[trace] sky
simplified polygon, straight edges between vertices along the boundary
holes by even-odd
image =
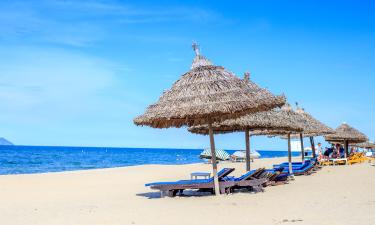
[[[375,75],[375,4],[370,1],[235,1],[178,1],[54,0],[25,1],[15,0],[1,0],[0,5],[0,136],[20,145],[138,147],[185,148],[204,148],[209,146],[208,137],[188,133],[185,128],[177,129],[156,129],[134,126],[133,119],[144,112],[147,106],[155,102],[164,90],[169,88],[183,74],[189,70],[194,54],[191,48],[192,41],[198,42],[204,55],[217,65],[221,65],[242,78],[244,71],[250,71],[252,80],[275,94],[284,93],[292,104],[297,102],[316,118],[335,129],[344,121],[368,135],[371,140],[375,140]],[[217,135],[215,140],[218,148],[231,149],[244,149],[244,133]],[[286,150],[286,140],[257,137],[252,139],[252,148],[259,149]]]

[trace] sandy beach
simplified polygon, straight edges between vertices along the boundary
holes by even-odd
[[[0,176],[0,224],[5,225],[106,225],[125,225],[130,224],[149,225],[175,225],[230,224],[243,225],[253,224],[262,225],[281,224],[336,225],[370,225],[375,224],[374,210],[375,206],[375,193],[372,189],[375,185],[375,165],[367,163],[349,166],[326,167],[317,173],[310,176],[302,176],[286,185],[265,188],[265,192],[257,194],[243,193],[219,196],[160,198],[158,193],[144,187],[144,183],[156,181],[173,181],[179,179],[188,179],[190,172],[199,171],[210,171],[210,165],[202,164],[178,165],[169,166],[163,165],[152,165],[84,171],[43,174]],[[272,165],[286,160],[284,157],[274,159],[260,159],[253,163],[253,168]],[[244,172],[244,163],[223,163],[220,167],[236,167],[235,176]]]

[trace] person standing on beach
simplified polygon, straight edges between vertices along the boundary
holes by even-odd
[[[315,151],[316,155],[320,155],[323,154],[323,149],[321,143],[318,143],[318,146],[316,148],[316,153]]]

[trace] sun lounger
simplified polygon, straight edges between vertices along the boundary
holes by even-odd
[[[368,163],[372,163],[372,161],[375,161],[375,158],[374,157],[370,157],[366,156],[364,158],[365,161],[368,161]]]
[[[362,162],[366,161],[367,158],[364,153],[355,153],[355,154],[349,157],[348,160],[348,164],[351,165],[357,163],[364,163]]]
[[[167,196],[172,197],[176,196],[177,193],[181,193],[185,190],[190,189],[195,189],[203,191],[210,191],[212,194],[214,190],[214,177],[209,179],[191,180],[182,180],[174,182],[161,182],[145,184],[145,186],[155,190],[159,190],[161,193],[161,197]],[[224,181],[224,178],[235,170],[232,168],[225,168],[218,173],[220,191],[223,195],[223,193],[229,193],[229,188],[234,185],[234,182],[230,182]]]
[[[293,175],[297,175],[295,176],[302,175],[309,175],[313,172],[314,168],[315,165],[313,163],[309,162],[306,161],[304,164],[298,165],[292,165]],[[282,164],[278,166],[280,167],[275,166],[274,170],[275,169],[283,167],[284,168],[282,172],[282,174],[288,173],[289,175],[289,167],[284,164]]]
[[[223,180],[226,180],[232,182],[234,182],[234,186],[233,186],[229,188],[232,193],[233,190],[240,189],[247,189],[254,192],[262,192],[263,190],[263,186],[268,182],[268,178],[264,177],[262,177],[264,173],[265,169],[263,168],[259,168],[261,169],[254,170],[247,173],[237,178],[232,177],[228,177]]]
[[[346,165],[348,163],[348,159],[346,158],[339,158],[337,159],[330,159],[330,160],[332,163],[332,165]]]
[[[293,175],[297,176],[302,175],[309,175],[313,173],[314,165],[310,164],[306,165],[305,165],[299,168],[293,168]],[[288,167],[285,171],[285,168],[283,172],[287,171],[289,174],[289,170]]]
[[[317,164],[317,160],[314,158],[309,159],[311,160],[307,160],[304,162],[292,162],[292,167],[300,167],[304,165],[305,164],[313,164],[315,166]],[[278,165],[274,165],[274,168],[281,167],[279,166],[288,167],[289,165],[289,163],[287,162],[283,162],[285,163],[282,163]]]
[[[293,164],[292,162],[292,168],[295,169],[300,169],[308,165],[311,165],[310,161],[307,161],[303,163],[295,163]],[[285,169],[289,168],[289,163],[283,163],[281,164],[272,166],[275,168],[273,169],[277,169],[283,167]]]
[[[308,175],[312,174],[314,169],[314,165],[311,164],[306,166],[299,168],[301,169],[293,169],[293,174],[297,176],[302,175]]]
[[[288,177],[291,175],[287,173],[282,173],[284,169],[284,167],[280,167],[276,169],[271,169],[265,170],[265,173],[268,173],[268,181],[267,185],[271,185],[272,186],[284,184],[288,183]]]
[[[321,161],[320,160],[320,165],[323,166],[329,166],[333,165],[333,162],[330,161],[326,159],[325,159]]]

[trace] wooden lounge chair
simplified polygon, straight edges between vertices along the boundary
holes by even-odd
[[[373,157],[364,156],[364,160],[368,162],[368,163],[372,163],[372,161],[375,161],[375,158]]]
[[[329,166],[333,165],[333,162],[326,159],[324,161],[323,159],[320,163],[321,166]]]
[[[191,189],[196,189],[202,191],[208,191],[212,193],[214,192],[214,178],[209,179],[193,180],[182,180],[174,182],[161,182],[145,184],[145,186],[155,190],[159,190],[161,193],[161,197],[164,197],[166,195],[170,197],[174,197],[178,193],[182,194],[184,190]],[[224,181],[224,178],[234,171],[236,169],[230,168],[225,168],[218,173],[220,191],[222,194],[229,193],[229,188],[235,184],[235,182]]]
[[[312,175],[310,174],[314,173],[314,165],[310,164],[311,165],[304,166],[300,168],[296,169],[293,169],[293,173],[295,176],[306,175]]]
[[[230,192],[232,192],[235,190],[242,189],[246,189],[257,193],[258,192],[262,192],[264,191],[263,186],[268,182],[268,178],[261,176],[263,175],[265,170],[264,168],[259,168],[261,169],[254,170],[249,172],[238,178],[225,178],[230,182],[234,182],[233,186],[229,188]]]
[[[292,162],[292,166],[295,167],[301,167],[303,164],[308,163],[312,164],[313,165],[313,169],[316,171],[321,169],[321,167],[318,163],[317,159],[316,158],[312,158],[308,160],[307,159],[304,163],[302,162]],[[289,165],[288,161],[283,163],[278,165],[274,165],[274,168],[283,167],[287,168]]]
[[[348,164],[350,165],[358,163],[362,163],[366,161],[367,160],[369,159],[365,156],[365,154],[363,153],[356,153],[352,155],[348,158]]]
[[[348,163],[348,159],[346,158],[338,158],[336,159],[330,159],[330,162],[332,162],[332,165],[346,165]]]
[[[265,171],[268,175],[267,174],[268,181],[266,185],[269,186],[274,186],[278,185],[287,184],[288,182],[288,180],[289,174],[284,173],[283,175],[282,172],[284,169],[284,167],[281,167],[277,169],[270,169]]]
[[[299,176],[300,175],[309,175],[313,173],[314,171],[314,164],[308,161],[307,160],[304,164],[298,165],[295,164],[295,165],[292,164],[293,175]],[[290,174],[288,165],[286,167],[284,162],[283,164],[274,166],[274,169],[281,168],[281,167],[284,168],[282,172],[282,174],[286,174],[284,173]]]
[[[317,159],[318,158],[311,158],[310,161],[314,166],[314,170],[317,171],[322,169],[322,165],[321,167]]]

